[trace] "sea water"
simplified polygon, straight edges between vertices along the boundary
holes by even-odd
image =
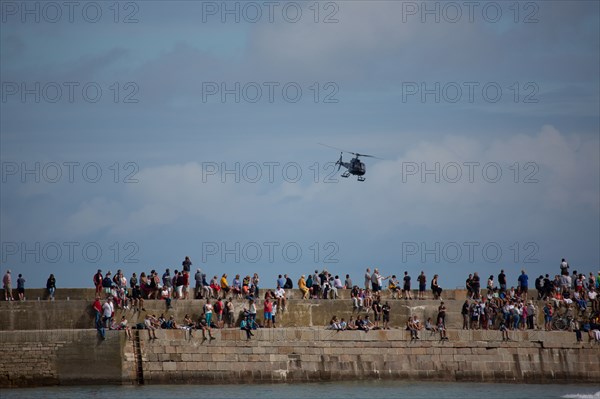
[[[310,399],[356,398],[367,399],[383,398],[388,399],[402,398],[413,399],[471,399],[547,399],[551,398],[600,399],[600,382],[596,384],[528,384],[480,383],[424,382],[386,381],[353,381],[345,382],[277,384],[203,385],[154,385],[132,386],[84,386],[4,389],[0,390],[0,398],[5,399],[25,398],[30,399],[147,399],[220,398],[247,399],[251,398],[270,399],[291,399],[295,398]]]

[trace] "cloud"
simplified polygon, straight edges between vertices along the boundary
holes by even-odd
[[[358,224],[367,235],[394,231],[408,226],[431,231],[465,229],[505,222],[506,217],[530,219],[533,227],[545,223],[551,214],[577,211],[599,215],[599,172],[598,137],[565,136],[552,126],[544,126],[536,135],[515,135],[489,140],[450,135],[438,141],[424,140],[417,143],[396,159],[376,162],[365,158],[368,166],[367,181],[363,184],[337,177],[338,183],[313,182],[309,170],[304,170],[305,178],[296,184],[284,181],[276,174],[274,183],[269,183],[265,174],[258,183],[251,183],[242,175],[238,184],[234,176],[208,173],[207,165],[193,162],[141,169],[138,184],[129,185],[121,203],[99,199],[85,204],[69,219],[69,225],[85,232],[108,228],[120,234],[138,230],[153,230],[159,233],[161,227],[191,221],[204,227],[217,226],[233,232],[238,230],[280,231],[283,226],[293,226],[298,235],[304,235],[315,229],[350,229]],[[520,229],[535,232],[537,228],[524,225]]]

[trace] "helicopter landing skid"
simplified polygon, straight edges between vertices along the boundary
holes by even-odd
[[[363,182],[366,180],[365,177],[361,176],[358,176],[357,179],[358,181]]]
[[[347,171],[343,172],[345,173],[342,173],[341,177],[348,178],[350,175],[351,174]]]

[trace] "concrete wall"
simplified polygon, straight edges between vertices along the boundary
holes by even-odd
[[[123,382],[122,369],[122,355],[126,341],[124,335],[115,333],[108,334],[106,340],[100,340],[95,330],[46,330],[42,331],[0,331],[0,351],[3,355],[3,359],[0,363],[0,387],[35,386],[81,384],[119,383]]]
[[[22,302],[0,302],[0,330],[76,329],[89,328],[93,327],[93,313],[91,308],[92,300],[46,301],[33,300]],[[288,303],[287,311],[278,313],[278,324],[283,327],[327,326],[333,314],[347,319],[359,313],[352,309],[352,302],[348,299],[326,300],[313,300],[291,299]],[[202,313],[203,300],[173,300],[173,310],[167,311],[164,300],[147,300],[144,305],[147,312],[136,312],[132,310],[116,311],[116,317],[126,316],[130,323],[142,322],[146,313],[174,315],[176,321],[182,321],[186,313],[196,320]],[[416,314],[424,321],[429,316],[435,322],[439,301],[429,300],[389,300],[391,307],[391,326],[404,326],[409,315]],[[447,311],[447,327],[452,328],[462,328],[462,318],[460,314],[463,301],[464,300],[445,300]],[[235,301],[235,308],[238,314],[247,305],[247,301]],[[541,318],[543,303],[537,302],[540,318],[537,322],[543,325]],[[258,301],[259,319],[262,319],[262,301]],[[363,316],[367,313],[362,311]]]
[[[190,338],[183,331],[160,331],[158,340],[148,341],[146,336],[142,344],[145,383],[209,383],[276,382],[363,379],[396,379],[505,382],[510,381],[523,382],[568,381],[597,382],[600,378],[600,346],[591,343],[574,344],[574,333],[537,332],[514,334],[515,342],[502,342],[499,331],[454,331],[450,333],[450,341],[439,341],[439,337],[422,334],[420,341],[411,341],[407,331],[336,332],[320,329],[273,329],[258,331],[256,337],[247,342],[244,331],[222,330],[215,341],[203,340],[200,335]]]
[[[250,341],[246,340],[244,332],[236,329],[215,331],[216,340],[204,340],[200,331],[191,337],[183,330],[158,330],[158,340],[148,340],[147,331],[140,331],[140,342],[145,384],[281,382],[362,379],[395,379],[506,382],[538,382],[555,381],[596,383],[600,378],[600,345],[593,343],[576,343],[574,333],[536,331],[511,333],[512,342],[503,342],[499,331],[450,331],[450,341],[440,341],[436,335],[422,332],[420,341],[411,341],[408,332],[401,330],[358,332],[337,332],[316,328],[259,329]],[[136,365],[132,341],[126,340],[124,332],[108,331],[106,341],[99,340],[94,330],[0,331],[0,349],[5,356],[0,364],[0,387],[78,384],[132,384],[136,382]]]
[[[422,320],[436,315],[439,301],[428,300],[422,301],[390,300],[392,330],[363,332],[333,332],[317,326],[326,325],[333,314],[347,319],[354,314],[350,300],[290,300],[287,311],[278,314],[278,324],[287,328],[255,330],[256,337],[247,342],[244,332],[237,329],[215,330],[216,340],[203,340],[200,331],[191,337],[181,330],[162,330],[157,332],[159,339],[149,341],[147,331],[139,331],[142,363],[145,383],[183,383],[289,381],[389,378],[396,379],[540,382],[544,381],[593,382],[600,380],[600,344],[576,342],[574,333],[531,331],[510,332],[513,342],[502,342],[500,331],[462,331],[460,311],[464,296],[457,300],[446,300],[450,341],[440,342],[438,336],[423,332],[419,341],[411,341],[403,326],[409,314],[417,314]],[[0,363],[0,387],[77,384],[131,384],[137,381],[134,341],[127,340],[123,331],[107,331],[107,340],[100,340],[93,326],[91,300],[0,302],[0,353],[5,355]],[[200,315],[203,300],[173,301],[174,309],[168,313],[180,321],[187,312],[195,319]],[[147,312],[159,314],[166,310],[164,301],[146,301]],[[146,312],[124,311],[131,324],[141,321]],[[236,309],[241,310],[243,302],[237,301]]]

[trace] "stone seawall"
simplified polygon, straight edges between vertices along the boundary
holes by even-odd
[[[94,327],[94,317],[91,300],[70,300],[45,301],[29,300],[22,302],[14,301],[8,302],[0,301],[0,330],[84,329]],[[353,310],[351,300],[347,299],[325,300],[321,299],[315,300],[289,299],[286,312],[278,312],[278,323],[280,327],[307,327],[328,325],[333,314],[347,320],[352,316],[356,317],[359,312]],[[118,320],[124,314],[131,324],[143,321],[146,313],[159,315],[163,313],[167,316],[173,315],[176,321],[181,322],[187,313],[196,321],[202,313],[203,300],[176,300],[172,302],[173,308],[167,311],[164,300],[147,300],[144,305],[147,312],[135,312],[131,309],[127,310],[116,310],[115,315]],[[405,326],[407,318],[414,313],[423,321],[430,317],[435,321],[440,302],[435,300],[401,300],[385,298],[391,304],[391,326]],[[464,300],[446,300],[447,314],[446,321],[449,329],[462,328],[461,308]],[[247,305],[247,301],[235,300],[234,304],[238,321],[241,316],[243,307]],[[538,325],[543,325],[542,313],[543,303],[537,300],[538,314]],[[261,320],[262,300],[258,300],[259,320]],[[364,309],[360,314],[364,316],[366,313]]]
[[[394,379],[529,383],[550,381],[579,382],[595,382],[600,380],[600,346],[591,343],[575,344],[572,333],[525,332],[513,334],[514,342],[503,342],[499,331],[450,331],[450,341],[440,341],[437,335],[422,333],[420,341],[411,341],[408,332],[399,330],[361,332],[357,331],[338,332],[320,329],[261,329],[252,340],[246,340],[244,331],[223,330],[213,342],[196,336],[191,338],[182,331],[167,331],[160,339],[149,341],[145,338],[142,346],[144,377],[146,383],[158,384],[178,382],[185,383],[221,382],[226,383],[318,381],[330,380]]]
[[[136,340],[127,340],[124,332],[108,331],[106,341],[99,340],[95,330],[0,331],[0,350],[6,355],[0,365],[0,387],[81,384],[134,384],[143,379],[145,384],[283,382],[364,379],[392,379],[509,382],[597,382],[600,378],[600,346],[593,343],[576,343],[573,333],[533,331],[529,332],[511,332],[512,342],[503,342],[499,331],[449,331],[450,341],[440,341],[438,336],[423,332],[419,341],[411,341],[408,332],[401,330],[337,332],[316,328],[259,329],[251,340],[246,340],[244,332],[236,329],[215,330],[215,340],[203,340],[201,332],[196,332],[192,338],[183,330],[162,330],[157,332],[158,340],[149,340],[147,331],[139,331],[139,351],[135,349]]]
[[[15,387],[84,384],[99,384],[104,383],[119,384],[124,381],[122,362],[124,349],[126,341],[124,334],[112,333],[107,335],[107,340],[99,340],[96,330],[44,330],[42,331],[0,331],[0,351],[3,355],[3,359],[0,363],[0,387]]]

